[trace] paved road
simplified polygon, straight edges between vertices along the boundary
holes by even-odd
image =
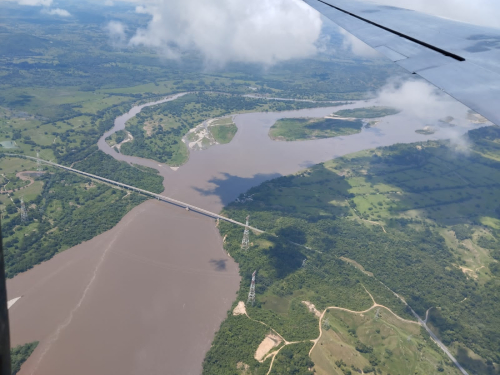
[[[247,225],[245,224],[234,220],[190,204],[162,195],[158,194],[142,189],[119,182],[88,173],[69,167],[34,157],[24,155],[4,153],[6,156],[22,158],[38,161],[38,160],[42,163],[53,166],[75,173],[100,181],[134,191],[177,206],[214,218],[222,220],[244,227]],[[248,228],[258,233],[265,233],[261,230],[248,225]]]

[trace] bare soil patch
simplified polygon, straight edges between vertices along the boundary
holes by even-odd
[[[257,350],[254,357],[257,361],[262,362],[263,362],[264,357],[269,351],[275,347],[279,346],[282,341],[281,337],[277,335],[273,334],[268,334],[261,343],[257,349]]]
[[[234,308],[233,313],[233,315],[245,315],[247,314],[246,311],[245,303],[243,301],[239,301],[238,305]]]
[[[363,266],[355,261],[345,257],[340,257],[340,259],[346,262],[351,264],[362,272],[368,276],[372,277],[374,276],[373,273],[370,272],[365,270]]]
[[[321,318],[321,312],[316,309],[315,305],[308,301],[302,301],[302,303],[306,305],[311,313],[313,313],[316,317]]]

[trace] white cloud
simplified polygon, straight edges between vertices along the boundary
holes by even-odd
[[[50,9],[49,8],[52,4],[54,0],[0,0],[0,2],[4,1],[15,2],[20,5],[31,6],[37,6],[44,7],[41,12],[45,14],[58,16],[63,17],[68,17],[72,15],[66,10],[58,8]]]
[[[21,5],[34,6],[49,6],[52,4],[52,0],[6,0],[8,1],[12,1],[16,2]]]
[[[414,117],[420,119],[424,123],[455,114],[464,110],[464,105],[458,102],[449,96],[444,94],[435,87],[423,80],[417,80],[403,81],[397,78],[392,80],[387,84],[377,93],[378,100],[382,106],[392,106],[411,114]]]
[[[117,47],[125,46],[126,42],[126,32],[125,34],[126,29],[124,25],[120,22],[116,21],[111,21],[107,24],[106,29],[111,39],[112,44]]]
[[[136,13],[141,14],[148,14],[148,10],[144,6],[140,5],[135,7],[137,8],[135,9]]]
[[[496,0],[369,0],[369,1],[380,4],[406,8],[434,15],[474,24],[492,27],[500,28],[500,1]]]
[[[418,119],[420,123],[433,126],[439,119],[443,119],[449,116],[454,118],[452,127],[447,127],[440,130],[443,135],[450,140],[451,144],[455,150],[463,153],[468,151],[469,144],[467,138],[463,136],[464,132],[470,128],[470,124],[466,117],[468,110],[466,106],[440,91],[435,87],[423,80],[418,80],[402,81],[401,79],[395,78],[382,88],[377,94],[378,103],[383,106],[388,106],[397,108],[403,111],[411,118]]]
[[[44,9],[43,8],[42,13],[50,15],[54,15],[62,17],[68,17],[72,15],[66,10],[58,8],[53,8],[55,9]]]
[[[317,50],[315,43],[320,35],[321,21],[319,14],[300,0],[209,0],[159,0],[155,3],[141,6],[136,9],[137,13],[146,13],[153,16],[146,29],[138,29],[130,41],[130,45],[143,45],[156,48],[169,58],[177,58],[183,51],[196,50],[201,52],[207,62],[218,65],[233,61],[260,63],[269,65],[283,60],[306,57],[315,54]]]

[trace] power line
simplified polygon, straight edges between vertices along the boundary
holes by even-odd
[[[27,212],[24,201],[23,197],[21,197],[21,221],[24,223],[28,221],[28,217]]]
[[[42,164],[40,158],[40,154],[38,150],[37,152],[37,172],[43,172],[43,169]]]
[[[246,225],[244,231],[241,247],[242,250],[248,250],[250,245],[249,238],[249,216],[247,216],[246,219]]]
[[[252,279],[250,287],[250,289],[248,297],[247,304],[251,303],[252,305],[253,306],[255,302],[255,281],[256,271],[254,271],[252,275]]]

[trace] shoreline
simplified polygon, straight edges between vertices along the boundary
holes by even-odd
[[[240,286],[239,267],[223,249],[223,240],[214,221],[153,200],[149,200],[131,210],[113,229],[62,253],[11,280],[9,290],[11,297],[24,295],[11,309],[13,320],[13,342],[41,341],[19,375],[30,374],[36,360],[60,325],[64,326],[41,362],[36,373],[64,374],[69,371],[76,375],[99,372],[93,366],[113,372],[119,371],[124,374],[165,370],[166,363],[174,363],[169,373],[200,373],[203,360],[221,323],[234,302]],[[365,129],[356,135],[299,142],[274,142],[268,138],[268,130],[277,118],[295,117],[298,113],[313,117],[322,117],[341,106],[278,112],[257,112],[234,116],[238,131],[230,143],[190,154],[189,161],[176,171],[155,161],[113,153],[115,159],[153,167],[164,177],[164,195],[216,212],[250,188],[275,177],[291,174],[315,164],[357,151],[401,142],[408,143],[432,138],[417,135],[411,129],[422,125],[403,116],[397,118],[405,122],[406,130],[383,120],[377,129]],[[92,287],[76,312],[72,313],[102,251],[109,247],[108,251]],[[136,338],[136,342],[115,346],[132,335]],[[123,231],[113,241],[113,237],[119,229]],[[365,106],[366,101],[349,106]],[[80,363],[82,355],[88,360]],[[125,333],[123,326],[131,327]],[[70,315],[70,323],[64,325]]]

